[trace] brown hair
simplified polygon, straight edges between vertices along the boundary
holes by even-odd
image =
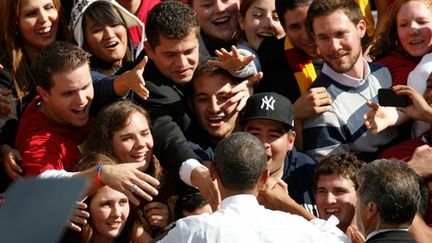
[[[315,168],[314,179],[314,185],[315,191],[317,188],[317,181],[321,175],[340,175],[352,181],[356,190],[358,189],[359,185],[357,175],[360,170],[366,163],[358,158],[354,155],[350,154],[342,154],[340,155],[332,155],[318,162]]]
[[[352,0],[314,0],[311,4],[308,10],[307,16],[306,23],[307,28],[314,34],[313,27],[313,22],[316,17],[322,16],[329,15],[338,10],[341,10],[350,20],[356,26],[363,18],[361,14],[360,10],[357,4]]]
[[[391,16],[386,24],[383,33],[378,34],[377,38],[375,42],[372,46],[369,53],[370,58],[375,61],[379,60],[390,54],[395,54],[397,55],[410,57],[409,55],[403,48],[399,43],[399,39],[397,31],[397,16],[403,4],[413,1],[422,1],[426,3],[430,8],[432,5],[432,0],[397,0],[393,5],[391,12]]]
[[[75,45],[71,43],[62,41],[55,41],[44,49],[32,64],[32,70],[36,83],[36,85],[41,87],[47,91],[53,86],[52,77],[54,73],[64,71],[70,70],[74,70],[84,65],[88,65],[89,63],[90,54],[89,54],[82,49]]]
[[[3,53],[1,56],[1,63],[8,66],[5,67],[11,70],[11,76],[15,92],[19,99],[21,99],[28,94],[35,93],[35,81],[31,69],[31,61],[24,48],[24,43],[25,41],[20,35],[17,24],[18,23],[19,7],[21,3],[21,0],[2,0],[0,3],[0,14],[3,19],[0,24],[0,47]],[[52,0],[53,3],[59,14],[59,25],[56,40],[66,40],[68,36],[68,30],[67,25],[63,17],[63,9],[59,0]]]

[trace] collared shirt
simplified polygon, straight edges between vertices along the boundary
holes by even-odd
[[[249,243],[262,242],[300,242],[318,242],[322,243],[327,242],[349,242],[347,236],[336,227],[335,222],[327,221],[316,219],[310,222],[299,216],[279,211],[269,210],[260,205],[254,195],[246,194],[241,194],[225,198],[222,202],[219,210],[212,214],[204,214],[196,216],[191,216],[177,221],[175,226],[160,242],[245,242]]]
[[[370,68],[366,60],[362,58],[364,67],[363,74],[363,79],[359,79],[348,75],[343,73],[339,73],[335,71],[329,66],[325,63],[324,64],[322,70],[322,72],[330,77],[336,82],[345,86],[352,87],[357,87],[361,85],[365,82],[365,77],[369,76],[371,72]]]

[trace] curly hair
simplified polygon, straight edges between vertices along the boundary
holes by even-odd
[[[146,29],[145,28],[148,44],[154,49],[160,42],[160,36],[170,39],[181,39],[187,37],[193,30],[198,36],[199,32],[199,24],[194,10],[188,5],[175,0],[168,0],[160,3],[153,7],[151,11],[148,13]]]

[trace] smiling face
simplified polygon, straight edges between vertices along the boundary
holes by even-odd
[[[246,12],[244,16],[240,16],[239,24],[241,29],[245,32],[246,39],[249,44],[254,50],[258,50],[258,48],[262,41],[264,36],[274,36],[280,38],[285,35],[284,31],[279,21],[275,8],[275,4],[274,0],[254,0]]]
[[[160,37],[160,41],[156,47],[152,48],[148,42],[146,42],[145,47],[148,55],[154,62],[159,71],[167,78],[178,84],[184,84],[188,82],[192,79],[195,70],[198,65],[199,57],[199,45],[197,35],[194,28],[187,36],[181,39],[169,39],[162,35]]]
[[[210,37],[216,39],[220,41],[228,41],[234,38],[237,29],[239,10],[239,0],[192,0],[192,6],[196,13],[202,31],[203,31]]]
[[[203,75],[195,79],[193,85],[194,94],[193,95],[193,106],[198,121],[200,125],[207,133],[215,144],[232,133],[236,126],[239,112],[235,109],[237,104],[227,106],[227,101],[233,96],[230,92],[233,86],[231,84],[232,80],[221,74],[214,74],[210,75]]]
[[[133,111],[126,122],[126,126],[119,130],[114,132],[112,138],[112,143],[113,149],[114,154],[120,163],[139,162],[145,161],[149,162],[152,156],[153,142],[153,138],[149,126],[147,119],[144,115],[137,111]]]
[[[89,205],[89,211],[91,216],[91,220],[94,228],[94,236],[95,242],[109,242],[118,237],[125,226],[127,218],[129,215],[130,209],[128,199],[125,195],[107,186],[103,186],[94,196]]]
[[[63,124],[69,124],[76,127],[82,127],[88,123],[90,106],[94,95],[93,90],[92,81],[88,63],[82,65],[74,70],[60,71],[52,74],[52,86],[48,91],[39,86],[36,88],[43,100],[40,108],[47,116],[56,121]]]
[[[265,148],[267,156],[267,168],[270,172],[270,176],[276,176],[281,177],[284,163],[284,160],[287,153],[293,149],[295,137],[295,133],[292,131],[288,131],[285,125],[280,122],[266,119],[253,119],[246,122],[244,126],[244,131],[249,132],[260,140],[263,144]]]
[[[52,0],[40,0],[36,1],[30,0],[21,0],[19,7],[17,21],[19,36],[20,34],[25,42],[26,48],[38,51],[42,50],[55,40],[57,34],[59,22],[59,14]]]
[[[338,218],[340,222],[338,226],[341,230],[345,232],[347,227],[350,225],[353,220],[357,198],[355,188],[353,182],[340,174],[326,175],[323,174],[318,176],[316,194],[316,205],[321,219],[328,219],[331,215],[335,215]]]
[[[321,56],[332,69],[339,73],[344,73],[353,77],[362,78],[363,72],[363,61],[361,57],[362,52],[361,39],[365,35],[366,28],[364,20],[360,20],[356,26],[341,9],[336,11],[328,15],[318,16],[313,19],[314,40],[320,52]]]
[[[120,63],[126,54],[128,46],[128,41],[127,30],[125,26],[121,24],[105,25],[100,25],[98,24],[90,18],[87,18],[86,25],[84,28],[85,34],[85,42],[89,52],[105,62],[110,63]]]
[[[432,50],[432,12],[431,7],[427,5],[424,1],[415,0],[404,3],[401,7],[397,15],[397,31],[400,43],[404,50],[410,55],[416,57],[420,57]]]
[[[307,30],[306,23],[306,18],[309,5],[301,5],[293,9],[289,9],[285,12],[284,17],[286,34],[289,39],[293,45],[302,50],[310,56],[314,57],[318,55],[318,49],[314,41],[311,33]]]

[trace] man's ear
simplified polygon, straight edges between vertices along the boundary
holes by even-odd
[[[245,25],[245,17],[241,14],[240,13],[238,20],[239,25],[240,29],[244,31]]]
[[[49,91],[46,90],[40,86],[38,86],[37,85],[36,90],[39,94],[43,100],[47,100],[49,95]]]
[[[287,137],[288,141],[287,145],[288,147],[288,151],[292,151],[293,149],[296,136],[296,132],[293,130],[289,130],[291,131],[288,131]]]
[[[363,38],[365,36],[366,32],[366,26],[367,28],[365,20],[362,19],[362,21],[361,19],[357,25],[357,29],[359,33],[361,38]]]
[[[372,219],[376,217],[379,217],[378,213],[378,209],[377,204],[373,202],[369,202],[367,205],[367,219]]]
[[[266,168],[263,172],[259,180],[258,187],[258,189],[262,189],[265,188],[266,185],[270,175],[269,174],[269,170]]]
[[[216,180],[217,178],[217,172],[213,161],[211,164],[210,162],[209,169],[210,176],[212,180]]]
[[[151,46],[148,41],[145,41],[144,44],[144,49],[149,58],[152,59],[154,51],[152,47]]]

